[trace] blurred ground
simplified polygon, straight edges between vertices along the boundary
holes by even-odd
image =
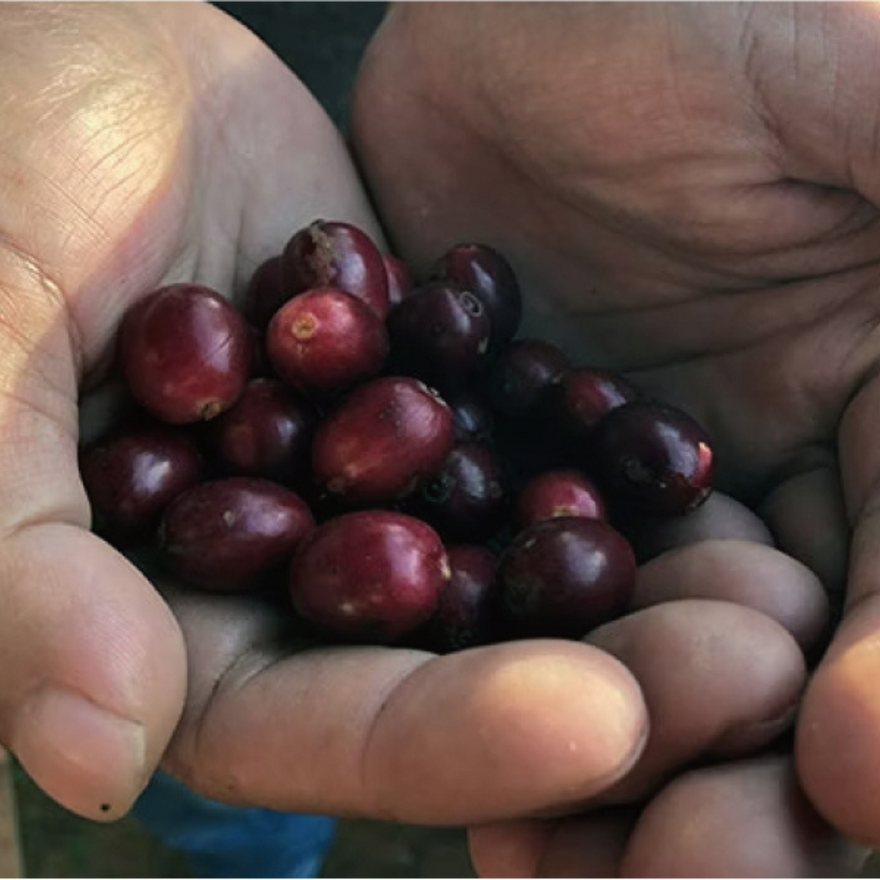
[[[40,792],[19,770],[15,776],[24,876],[35,878],[119,878],[152,877],[186,878],[196,876],[184,856],[161,846],[144,832],[134,819],[125,819],[109,825],[101,825],[77,818],[55,804]],[[324,877],[443,878],[473,877],[462,831],[451,829],[417,828],[377,822],[342,821],[323,871]],[[4,871],[0,862],[0,876],[16,876]]]

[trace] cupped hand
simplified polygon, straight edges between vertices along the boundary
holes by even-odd
[[[161,594],[141,570],[89,531],[89,508],[77,472],[78,413],[82,390],[102,391],[120,318],[130,303],[163,283],[193,280],[234,296],[261,260],[278,251],[294,231],[319,216],[349,220],[380,236],[342,140],[309,94],[261,42],[208,4],[33,5],[4,8],[0,30],[0,66],[5,84],[0,137],[0,187],[4,205],[0,243],[0,487],[4,499],[0,535],[0,737],[41,787],[67,807],[87,817],[114,819],[126,811],[160,761],[198,791],[222,800],[271,807],[458,823],[517,815],[600,790],[632,764],[644,743],[648,718],[636,680],[619,661],[596,647],[547,641],[439,660],[414,651],[360,648],[307,650],[283,621],[256,602],[189,595],[163,583]]]
[[[880,44],[880,12],[874,4],[582,4],[448,7],[402,4],[394,10],[374,41],[360,74],[355,104],[355,141],[392,241],[421,268],[455,239],[493,242],[511,257],[525,284],[532,332],[556,338],[585,361],[627,372],[649,392],[683,405],[707,426],[716,441],[720,487],[762,512],[780,545],[816,572],[845,614],[805,696],[799,717],[796,756],[800,780],[819,811],[847,834],[869,844],[880,842],[880,703],[876,691],[880,621],[880,451],[874,439],[880,417],[880,210],[876,76]]]

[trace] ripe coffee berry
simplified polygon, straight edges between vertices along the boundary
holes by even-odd
[[[319,420],[317,409],[308,399],[277,379],[259,378],[251,381],[233,407],[209,423],[205,430],[205,445],[214,464],[223,474],[260,477],[284,484],[308,482],[309,474],[312,436]]]
[[[378,374],[388,353],[388,337],[383,323],[373,310],[361,300],[343,291],[330,288],[321,288],[304,292],[287,301],[273,316],[267,329],[266,344],[269,359],[278,374],[291,386],[306,394],[325,396],[343,391]]]
[[[312,448],[312,465],[316,482],[330,493],[360,504],[377,504],[390,503],[403,499],[443,465],[453,445],[452,413],[445,402],[422,383],[411,377],[381,377],[358,387],[331,412],[317,429]]]
[[[482,444],[472,443],[459,443],[454,446],[442,466],[432,475],[407,500],[405,510],[431,524],[445,540],[464,541],[486,541],[501,528],[506,515],[509,493],[506,476],[500,462],[492,450]]]
[[[133,397],[158,418],[169,423],[187,423],[211,419],[232,405],[241,393],[248,378],[251,360],[249,330],[244,320],[231,304],[212,289],[194,284],[174,284],[156,291],[133,306],[127,313],[121,326],[119,352],[121,368],[127,385]]]
[[[428,619],[436,607],[439,595],[450,575],[448,557],[439,537],[426,523],[392,511],[371,510],[342,515],[318,527],[305,540],[293,558],[289,581],[293,606],[300,615],[326,631],[350,639],[389,642],[415,629]]]
[[[381,254],[386,271],[388,288],[388,306],[389,312],[409,296],[412,291],[414,285],[411,273],[403,261],[390,254]]]
[[[90,444],[81,451],[79,464],[82,481],[91,505],[95,530],[117,541],[124,542],[151,538],[165,508],[177,495],[195,485],[201,479],[203,468],[202,459],[194,439],[180,429],[157,424],[126,430],[119,430]]]
[[[481,302],[469,291],[444,282],[434,282],[413,292],[389,314],[388,327],[392,350],[392,365],[396,372],[417,377],[441,392],[462,387],[481,371],[487,359],[491,327],[489,318]]]
[[[388,286],[387,273],[381,253],[370,237],[362,230],[349,223],[318,220],[294,234],[284,249],[281,263],[282,283],[292,296],[303,291],[329,287],[342,290],[360,299],[370,306],[382,320],[388,314]]]
[[[451,281],[472,293],[483,305],[488,315],[492,328],[492,347],[497,350],[512,340],[518,330],[522,315],[522,297],[517,279],[508,261],[496,250],[484,244],[464,243],[451,248],[434,264],[431,277]]]
[[[607,519],[606,506],[597,487],[584,474],[574,470],[547,470],[532,478],[524,487],[516,499],[514,518],[517,529],[523,529],[543,520],[563,516],[577,516],[595,519]]]
[[[160,527],[159,548],[166,565],[191,585],[218,592],[237,591],[258,585],[260,577],[288,559],[297,545],[314,525],[310,510],[296,493],[269,481],[252,478],[230,478],[200,484],[179,495],[166,510]]]
[[[634,554],[626,539],[604,521],[579,517],[559,517],[541,521],[519,533],[502,555],[497,573],[503,612],[523,635],[548,637],[581,638],[593,628],[618,616],[625,610],[634,589],[636,567]]]
[[[593,466],[613,504],[623,509],[650,515],[676,515],[686,513],[703,503],[711,491],[713,464],[712,447],[707,433],[691,416],[674,406],[654,401],[634,401],[612,411],[598,424],[593,443]]]
[[[436,608],[423,628],[416,632],[413,640],[417,646],[430,650],[445,653],[495,641],[501,637],[499,617],[496,606],[495,576],[497,567],[497,558],[493,552],[481,545],[451,545],[446,548],[451,575],[440,591]]]
[[[492,366],[488,381],[489,398],[497,411],[506,416],[524,419],[537,416],[551,388],[565,379],[571,367],[569,359],[559,348],[547,342],[536,339],[522,339],[513,342],[498,353]]]

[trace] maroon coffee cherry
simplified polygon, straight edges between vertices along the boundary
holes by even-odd
[[[383,254],[382,258],[386,271],[388,286],[388,306],[389,312],[410,295],[414,286],[412,276],[406,264],[398,258],[389,254]]]
[[[520,287],[510,264],[498,251],[484,244],[463,243],[453,247],[440,257],[430,273],[432,277],[451,281],[468,290],[480,300],[488,313],[492,328],[491,346],[496,350],[513,339],[519,327],[523,308]]]
[[[233,306],[211,289],[196,284],[174,284],[155,291],[132,306],[125,315],[120,330],[119,358],[126,385],[134,398],[156,417],[169,423],[189,423],[213,418],[232,405],[241,393],[248,378],[250,365],[250,337],[247,324]]]
[[[634,589],[636,565],[632,549],[624,537],[603,521],[578,517],[559,517],[542,521],[518,533],[500,558],[497,577],[502,611],[523,636],[538,637],[581,638],[594,628],[617,617],[625,611]]]
[[[245,291],[242,308],[242,312],[249,322],[262,331],[266,328],[275,312],[292,296],[284,286],[281,273],[282,267],[282,259],[280,254],[268,258],[255,270]]]
[[[450,407],[453,417],[456,442],[476,442],[488,445],[494,440],[495,422],[492,410],[484,396],[472,387],[464,387],[444,392],[443,398]]]
[[[206,444],[217,467],[225,474],[260,477],[284,484],[302,483],[310,472],[311,440],[319,419],[315,406],[303,396],[276,379],[258,378],[250,382],[236,403],[228,410],[206,426]]]
[[[522,419],[536,417],[550,389],[565,379],[571,367],[568,357],[556,346],[538,339],[520,339],[511,343],[499,351],[491,369],[488,381],[489,398],[493,407],[502,415]]]
[[[598,489],[591,480],[576,470],[551,470],[539,474],[531,479],[517,496],[514,513],[514,524],[519,531],[543,520],[564,516],[607,519],[606,507]]]
[[[342,290],[366,302],[383,321],[388,312],[388,286],[386,269],[381,253],[371,238],[364,231],[349,223],[318,220],[294,234],[285,247],[282,257],[282,276],[284,284],[292,295],[319,288],[334,288]]]
[[[446,547],[451,576],[441,590],[435,611],[413,640],[417,646],[440,653],[446,653],[496,641],[502,636],[496,607],[495,576],[497,568],[497,556],[482,545],[453,545]]]
[[[289,585],[293,606],[297,613],[330,634],[347,639],[385,643],[394,641],[424,623],[434,611],[440,592],[450,576],[447,554],[439,537],[426,523],[392,511],[370,510],[346,514],[318,526],[301,544],[291,563]]]
[[[704,429],[688,414],[675,406],[655,401],[633,401],[613,410],[599,424],[593,438],[591,457],[593,472],[602,485],[607,501],[624,511],[652,515],[679,515],[694,509],[705,501],[712,489],[713,455],[710,438]]]
[[[387,324],[391,347],[391,362],[395,372],[416,377],[442,392],[463,386],[474,378],[486,364],[491,327],[488,316],[481,302],[472,293],[445,282],[433,282],[411,293],[388,317]]]
[[[559,432],[570,442],[577,444],[589,440],[597,424],[612,410],[639,397],[637,388],[623,376],[609,371],[583,367],[571,370],[563,381],[553,386],[548,394],[546,402],[546,414]]]
[[[307,291],[288,300],[271,319],[266,336],[266,348],[270,362],[279,376],[290,385],[306,394],[317,396],[328,396],[343,391],[378,374],[383,367],[388,351],[388,338],[384,324],[372,309],[361,300],[340,290],[326,288]]]
[[[474,542],[487,539],[496,533],[504,522],[509,498],[506,476],[499,460],[489,448],[475,443],[455,444],[441,468],[423,483],[406,501],[406,511],[432,525],[445,540]]]
[[[392,376],[379,378],[358,387],[329,414],[317,429],[312,447],[312,467],[318,486],[357,504],[382,504],[403,499],[442,466],[453,446],[452,414],[445,402],[422,383],[413,378]]]
[[[94,531],[118,543],[135,542],[151,538],[167,505],[178,495],[196,484],[202,476],[202,461],[197,446],[191,437],[180,429],[157,424],[126,430],[118,430],[84,447],[80,452],[79,465],[81,478],[92,509]]]
[[[232,592],[253,590],[261,585],[261,577],[289,559],[296,546],[315,525],[308,507],[296,493],[272,482],[256,478],[235,477],[200,484],[179,495],[166,509],[159,530],[159,546],[161,557],[170,570],[191,585],[214,592]]]

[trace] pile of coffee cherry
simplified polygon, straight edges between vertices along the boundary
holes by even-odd
[[[485,243],[452,246],[418,284],[402,260],[381,251],[364,231],[349,223],[318,220],[294,233],[284,249],[254,272],[240,310],[210,287],[172,283],[142,298],[123,316],[115,361],[132,405],[124,420],[80,449],[80,471],[93,511],[93,528],[121,549],[151,547],[170,574],[193,589],[283,596],[284,607],[317,637],[331,641],[410,645],[442,652],[508,639],[536,637],[577,638],[626,611],[634,585],[637,558],[620,525],[630,516],[677,517],[699,506],[711,492],[712,450],[705,430],[681,409],[645,396],[621,375],[572,363],[566,353],[545,340],[518,336],[522,313],[521,289],[506,257]]]

